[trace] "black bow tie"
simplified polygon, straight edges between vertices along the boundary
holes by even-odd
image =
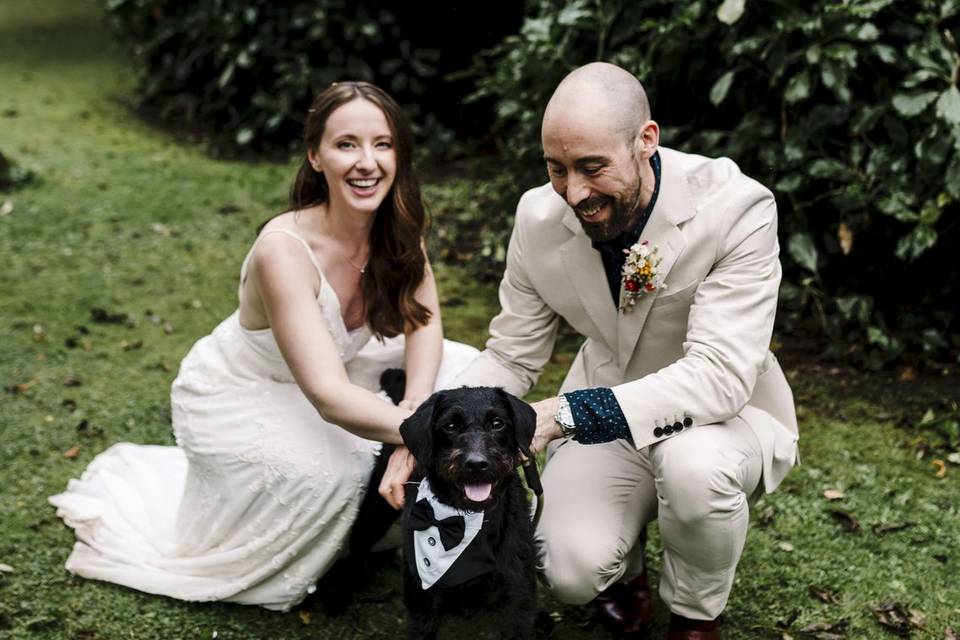
[[[432,508],[429,502],[424,499],[416,502],[411,511],[409,519],[409,524],[414,530],[423,531],[434,525],[439,531],[442,545],[447,551],[459,545],[465,534],[465,524],[463,516],[453,516],[440,520],[436,519]]]

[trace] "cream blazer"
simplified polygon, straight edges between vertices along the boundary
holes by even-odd
[[[521,397],[533,386],[552,353],[561,315],[585,339],[562,385],[561,392],[594,387],[612,387],[639,450],[675,434],[655,436],[654,429],[690,418],[694,424],[687,437],[695,437],[697,425],[720,423],[738,416],[749,424],[759,440],[764,457],[764,485],[767,492],[774,490],[798,458],[796,417],[792,393],[779,364],[769,348],[781,276],[775,200],[770,191],[746,175],[729,158],[711,159],[661,147],[661,181],[658,199],[640,238],[658,247],[666,288],[643,295],[632,310],[620,312],[611,296],[600,257],[567,203],[547,184],[524,193],[519,203],[499,292],[501,311],[490,323],[490,338],[478,359],[456,380],[459,385],[497,385]]]

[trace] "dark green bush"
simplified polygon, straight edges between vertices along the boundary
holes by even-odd
[[[800,3],[759,0],[694,1],[652,0],[577,1],[541,0],[519,30],[477,62],[478,97],[495,99],[499,134],[522,189],[544,181],[539,136],[541,112],[558,81],[572,68],[593,60],[609,60],[635,73],[645,84],[666,145],[710,156],[726,155],[777,193],[787,277],[781,298],[787,330],[795,333],[813,328],[828,338],[827,354],[875,367],[905,360],[929,363],[958,358],[960,339],[956,245],[960,240],[960,54],[957,43],[960,9],[959,0],[816,0]]]
[[[269,0],[105,0],[111,25],[143,65],[137,96],[144,114],[207,139],[216,150],[229,153],[287,151],[300,135],[303,116],[313,96],[333,82],[346,79],[371,81],[385,88],[406,107],[420,137],[435,153],[444,151],[453,143],[452,129],[464,136],[483,132],[490,120],[487,104],[461,105],[462,99],[472,86],[467,79],[447,79],[449,74],[469,66],[473,52],[493,44],[520,24],[522,5],[493,12],[479,4],[453,6],[437,3],[392,3],[383,1],[307,0],[276,2]]]

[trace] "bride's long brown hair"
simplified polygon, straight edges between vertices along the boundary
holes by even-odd
[[[304,157],[290,192],[290,206],[294,211],[329,202],[329,189],[324,175],[313,170],[305,150],[316,150],[319,144],[328,118],[335,109],[352,100],[365,99],[376,105],[384,114],[393,135],[397,169],[393,185],[377,211],[370,235],[370,255],[362,280],[362,291],[367,323],[372,333],[378,338],[397,336],[408,328],[415,328],[426,324],[432,313],[413,296],[425,277],[426,263],[422,242],[427,222],[419,186],[412,167],[413,136],[406,118],[399,106],[387,93],[372,84],[357,81],[335,83],[319,94],[313,102],[306,119],[303,137],[305,145]]]

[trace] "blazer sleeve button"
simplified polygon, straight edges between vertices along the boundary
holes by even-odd
[[[683,428],[683,424],[678,421],[673,424],[673,430],[676,432],[680,432]]]
[[[660,438],[663,434],[663,429],[659,427],[656,427],[653,432],[653,433],[656,438]]]
[[[690,427],[693,423],[692,417],[686,416],[683,421],[683,425],[686,427]]]

